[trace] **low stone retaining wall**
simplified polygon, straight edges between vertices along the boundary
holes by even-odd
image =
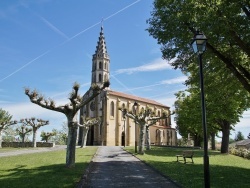
[[[2,142],[2,147],[15,147],[13,148],[20,147],[33,147],[33,143],[31,142],[23,142],[25,143],[19,142]],[[39,147],[54,147],[55,145],[55,143],[47,142],[36,142],[36,146]]]

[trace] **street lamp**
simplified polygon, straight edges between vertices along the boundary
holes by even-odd
[[[126,114],[127,113],[126,109],[122,109],[124,110],[121,112],[123,112],[124,126],[124,148],[126,145],[126,126],[125,128]]]
[[[136,120],[135,121],[135,153],[137,153],[137,133]],[[135,101],[133,106],[135,114],[136,115],[138,105],[139,104]]]
[[[195,34],[191,44],[193,49],[194,53],[198,53],[199,64],[200,76],[200,84],[201,92],[202,112],[202,120],[204,139],[204,157],[203,161],[204,165],[204,180],[205,188],[210,188],[210,181],[209,166],[208,147],[207,129],[206,120],[206,111],[205,107],[204,90],[203,75],[202,58],[202,54],[205,52],[206,48],[206,44],[207,40],[206,36],[202,33],[198,31]]]

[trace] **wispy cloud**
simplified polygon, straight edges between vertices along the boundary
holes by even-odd
[[[51,29],[55,32],[63,37],[68,40],[70,38],[60,30],[54,25],[43,17],[38,15],[37,15],[41,20],[43,22]]]
[[[182,77],[177,77],[172,79],[166,80],[161,81],[159,84],[175,84],[184,83],[187,79],[187,77],[185,76],[180,76]]]
[[[66,40],[60,44],[50,49],[33,59],[25,64],[24,65],[13,72],[1,79],[0,78],[0,82],[2,82],[13,75],[20,71],[30,64],[34,62],[47,54],[58,47],[63,45],[69,42],[80,35],[92,28],[102,23],[102,22],[107,20],[118,14],[132,6],[137,3],[141,1],[142,0],[138,0],[134,2],[125,7],[118,11],[103,19],[103,21],[98,22],[85,29],[80,32],[76,34],[72,37],[68,38],[66,35],[67,39],[68,40]],[[35,14],[37,13],[32,12]],[[52,23],[51,26],[53,26]],[[57,29],[56,26],[55,29]],[[59,31],[60,33],[60,30]]]
[[[127,91],[142,89],[153,87],[161,85],[167,85],[176,84],[180,84],[184,82],[187,78],[188,77],[183,76],[182,77],[172,78],[174,79],[164,80],[159,82],[155,84],[144,86],[133,88],[127,89]]]
[[[148,72],[164,70],[168,69],[172,69],[170,62],[174,61],[175,59],[169,62],[160,58],[158,58],[152,61],[152,62],[141,66],[135,67],[124,69],[119,69],[116,71],[115,71],[114,75],[121,74],[132,74],[138,72]]]

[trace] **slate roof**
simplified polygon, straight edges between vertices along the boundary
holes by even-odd
[[[164,108],[169,108],[169,106],[167,106],[158,102],[154,100],[144,98],[128,94],[112,90],[107,90],[108,94],[111,95],[127,99],[138,102],[143,102],[148,104],[160,106]]]
[[[236,142],[236,146],[244,146],[250,144],[250,139],[246,139],[244,140],[238,141]]]

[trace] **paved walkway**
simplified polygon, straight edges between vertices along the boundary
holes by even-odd
[[[23,148],[19,150],[5,152],[1,152],[1,149],[0,152],[0,157],[12,156],[24,154],[34,153],[45,152],[49,151],[62,150],[67,148],[67,146],[65,145],[56,145],[58,146],[47,148],[43,147],[43,148],[38,147],[36,148],[28,148],[23,149]]]
[[[112,146],[102,146],[98,148],[97,153],[89,167],[88,172],[84,177],[79,187],[96,188],[114,188],[118,187],[135,188],[174,188],[178,187],[176,184],[154,170],[129,153],[123,150],[122,147]]]

